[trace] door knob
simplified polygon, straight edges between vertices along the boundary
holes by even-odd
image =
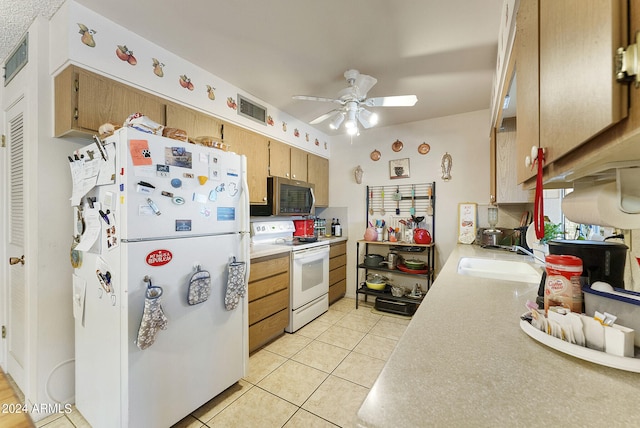
[[[24,256],[23,254],[20,258],[14,257],[10,257],[9,259],[9,263],[10,265],[14,265],[19,263],[22,265],[26,264],[25,263]]]

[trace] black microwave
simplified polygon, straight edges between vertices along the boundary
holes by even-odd
[[[315,206],[314,185],[310,183],[279,177],[267,177],[267,199],[266,204],[250,205],[250,216],[302,216],[313,215],[315,212]]]

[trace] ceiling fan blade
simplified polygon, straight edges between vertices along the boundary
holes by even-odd
[[[369,107],[385,107],[408,106],[413,106],[417,101],[417,97],[414,95],[401,95],[403,96],[398,96],[376,97],[367,99],[362,103]]]
[[[338,99],[329,98],[313,96],[301,95],[296,95],[292,96],[293,99],[302,100],[312,101],[331,102],[342,103],[342,101]]]
[[[360,74],[356,79],[354,86],[355,86],[359,97],[364,98],[370,89],[377,83],[377,79],[371,76],[363,74]]]
[[[335,109],[331,111],[324,114],[309,122],[309,124],[314,125],[322,122],[335,114],[335,113],[340,111],[339,109]]]

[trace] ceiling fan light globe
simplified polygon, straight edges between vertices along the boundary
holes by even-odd
[[[348,130],[354,129],[356,128],[356,124],[355,121],[356,120],[350,119],[345,122],[345,128],[349,129]]]
[[[347,127],[347,133],[350,135],[354,135],[358,134],[358,129],[355,125],[351,127]],[[346,127],[346,124],[345,125]]]
[[[345,117],[343,113],[338,115],[331,121],[330,125],[330,128],[334,130],[338,129],[344,120]]]

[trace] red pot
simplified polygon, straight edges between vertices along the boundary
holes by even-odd
[[[419,228],[415,228],[417,229],[414,229],[414,242],[418,244],[429,244],[432,242],[432,238],[428,230]]]

